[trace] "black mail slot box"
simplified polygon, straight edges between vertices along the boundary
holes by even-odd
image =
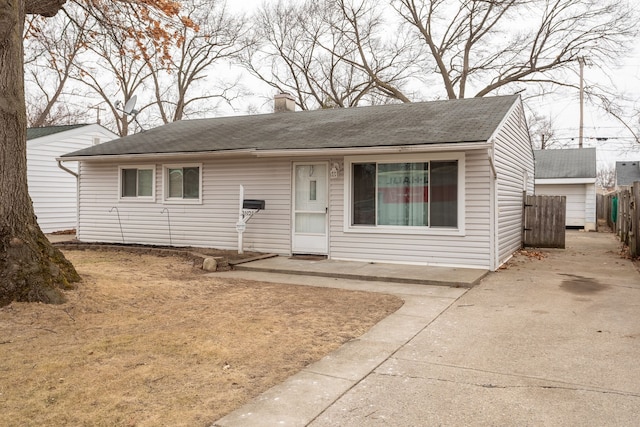
[[[252,199],[244,199],[243,202],[243,208],[246,209],[251,209],[264,210],[265,208],[265,202],[264,200]]]

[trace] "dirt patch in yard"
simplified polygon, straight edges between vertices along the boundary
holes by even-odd
[[[75,291],[67,292],[68,302],[59,306],[15,303],[0,309],[0,426],[77,425],[106,426],[206,426],[349,340],[359,336],[376,323],[400,307],[403,301],[393,296],[340,290],[212,278],[193,268],[193,263],[179,257],[166,257],[118,251],[65,250],[65,254],[74,264],[84,280]]]

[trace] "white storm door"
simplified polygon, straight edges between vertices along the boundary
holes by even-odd
[[[319,254],[324,255],[328,253],[327,215],[328,207],[328,163],[294,163],[293,168],[293,181],[294,187],[292,221],[292,253]]]

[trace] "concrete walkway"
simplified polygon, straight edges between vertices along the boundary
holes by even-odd
[[[47,239],[52,243],[59,243],[68,242],[73,240],[77,237],[76,236],[75,234],[46,234]]]
[[[408,265],[328,260],[326,259],[307,259],[295,257],[274,257],[243,264],[234,265],[234,270],[291,274],[309,276],[316,276],[368,281],[375,277],[375,281],[458,287],[473,287],[487,274],[489,270]]]
[[[540,425],[568,426],[595,425],[637,426],[640,403],[640,274],[629,260],[620,259],[619,246],[611,234],[572,232],[567,234],[567,250],[546,250],[547,258],[517,256],[506,270],[491,274],[471,289],[364,281],[255,272],[236,271],[216,274],[231,277],[245,277],[259,280],[386,292],[400,295],[406,302],[401,309],[381,322],[360,338],[349,343],[216,422],[214,426],[311,426]]]

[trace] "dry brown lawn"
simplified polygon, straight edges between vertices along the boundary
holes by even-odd
[[[84,279],[76,291],[67,292],[69,302],[58,306],[16,303],[0,308],[0,426],[206,426],[349,340],[359,336],[403,303],[396,297],[371,293],[222,279],[206,276],[185,259],[111,251],[70,251],[65,252]]]

